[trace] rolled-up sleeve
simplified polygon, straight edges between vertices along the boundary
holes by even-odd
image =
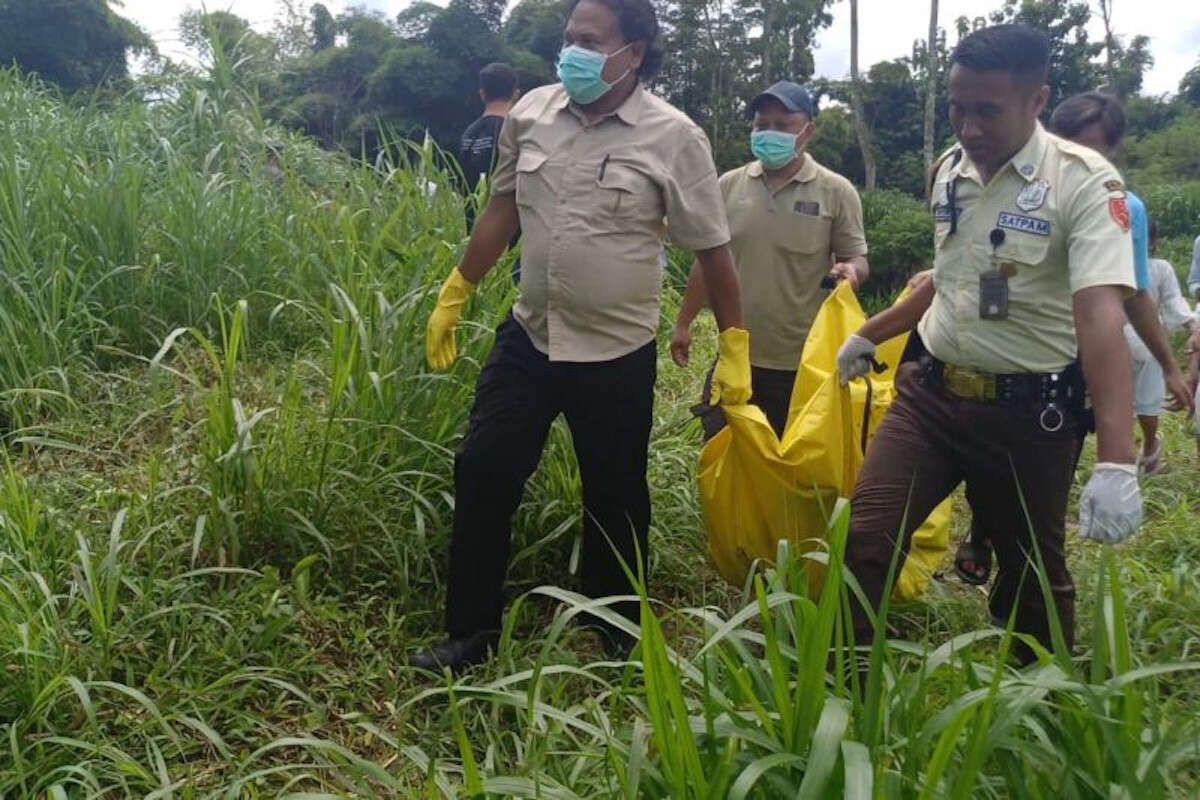
[[[707,250],[729,243],[730,236],[721,189],[707,139],[701,131],[694,129],[685,132],[665,179],[664,192],[665,209],[671,238],[676,245],[693,252]]]

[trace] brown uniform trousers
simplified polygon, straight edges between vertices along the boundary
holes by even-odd
[[[879,608],[898,536],[904,561],[914,530],[938,504],[965,480],[966,496],[981,532],[991,540],[999,566],[988,604],[994,622],[1004,624],[1015,607],[1015,628],[1051,647],[1050,625],[1033,549],[1036,543],[1068,646],[1073,642],[1075,590],[1065,558],[1065,522],[1068,497],[1078,450],[1079,424],[1069,412],[1061,429],[1048,433],[1039,423],[1041,401],[1003,404],[961,399],[948,393],[927,358],[902,364],[896,378],[897,395],[869,447],[853,498],[846,562],[875,608]],[[873,631],[865,610],[853,603],[856,643],[869,643]],[[1019,646],[1018,655],[1027,662],[1033,654]]]

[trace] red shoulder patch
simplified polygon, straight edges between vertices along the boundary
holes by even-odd
[[[1112,218],[1123,232],[1129,232],[1131,227],[1131,216],[1124,194],[1119,197],[1109,198],[1108,203],[1109,212]]]

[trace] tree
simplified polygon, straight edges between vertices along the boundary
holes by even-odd
[[[1192,105],[1200,108],[1200,60],[1182,79],[1179,86],[1179,99]]]
[[[1124,98],[1132,97],[1141,90],[1145,73],[1154,65],[1154,59],[1149,49],[1149,37],[1139,34],[1133,38],[1128,46],[1124,46],[1118,37],[1114,66],[1110,79],[1111,84],[1117,93]]]
[[[757,51],[760,61],[760,70],[757,82],[761,88],[781,79],[806,82],[813,74],[812,48],[818,32],[832,23],[832,15],[827,11],[831,0],[739,0],[738,9],[748,30],[757,28],[762,32],[757,41]]]
[[[399,35],[407,41],[415,43],[422,42],[425,38],[433,21],[442,11],[442,7],[426,0],[417,0],[398,13],[396,17],[396,29]]]
[[[203,12],[199,11],[189,11],[182,16],[180,22],[180,36],[185,44],[200,54],[202,60],[211,65],[216,59],[225,59],[239,71],[251,71],[260,72],[268,68],[278,52],[278,40],[256,32],[245,19],[226,11]]]
[[[851,96],[856,135],[864,166],[864,188],[869,191],[875,189],[876,167],[871,141],[871,133],[865,115],[862,97],[862,85],[859,73],[858,60],[858,0],[850,0],[851,16]]]
[[[318,2],[311,7],[312,44],[313,52],[320,52],[334,46],[336,39],[336,22],[326,6]]]
[[[73,91],[128,79],[127,56],[131,53],[153,53],[153,42],[138,26],[113,12],[106,0],[0,0],[0,66],[16,65],[23,71],[33,73],[69,91]]]
[[[1114,33],[1112,26],[1113,0],[1099,0],[1100,14],[1105,33],[1104,45],[1106,86],[1123,98],[1131,97],[1140,90],[1145,72],[1153,65],[1154,61],[1149,49],[1149,38],[1143,35],[1135,36],[1127,47],[1122,37]]]
[[[473,12],[474,16],[483,21],[489,31],[496,34],[500,32],[504,12],[507,4],[505,0],[466,0],[466,6]]]
[[[1116,86],[1116,78],[1115,51],[1117,46],[1112,27],[1112,13],[1114,0],[1099,0],[1100,13],[1105,33],[1104,47],[1106,62],[1106,71],[1108,82],[1111,86]]]
[[[1024,24],[1046,33],[1050,40],[1050,58],[1049,83],[1051,90],[1047,111],[1051,111],[1065,98],[1096,88],[1103,80],[1103,68],[1094,62],[1104,48],[1103,44],[1090,41],[1086,28],[1092,13],[1087,3],[1080,0],[1041,0],[1037,2],[1012,0],[1005,0],[1003,7],[990,15],[992,23],[1013,23]]]
[[[938,68],[936,43],[938,38],[937,20],[938,16],[938,0],[930,0],[930,17],[928,37],[926,41],[927,57],[926,65],[925,104],[923,135],[923,159],[925,171],[928,172],[932,167],[934,155],[935,118]],[[926,196],[928,200],[929,184],[925,181]]]
[[[562,44],[565,8],[561,0],[521,0],[512,10],[502,29],[503,39],[509,47],[530,52],[543,60],[548,67],[552,68]]]
[[[763,74],[758,65],[761,43],[747,36],[749,21],[739,0],[680,0],[667,5],[661,18],[664,45],[669,55],[654,86],[705,129],[711,142],[718,167],[723,170],[745,163],[748,157],[745,103],[762,88]]]

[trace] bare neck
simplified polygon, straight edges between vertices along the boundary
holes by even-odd
[[[507,100],[497,100],[486,103],[484,109],[483,116],[493,116],[506,117],[512,108],[513,103]]]
[[[1002,158],[991,164],[986,165],[978,164],[975,165],[978,171],[983,185],[987,186],[998,173],[1025,147],[1036,132],[1037,128],[1036,120],[1030,128],[1028,133],[1017,147]]]

